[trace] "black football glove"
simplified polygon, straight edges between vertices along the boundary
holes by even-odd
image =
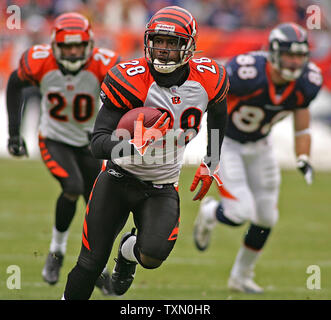
[[[13,136],[8,139],[8,150],[11,155],[19,157],[26,155],[27,157],[28,155],[26,144],[23,138],[19,136]]]
[[[309,159],[307,155],[303,154],[297,158],[297,163],[296,163],[298,170],[300,170],[304,176],[305,180],[308,185],[311,185],[313,181],[313,178],[314,174],[313,169],[310,163],[309,164]]]

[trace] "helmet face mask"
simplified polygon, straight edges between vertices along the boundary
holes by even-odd
[[[309,60],[309,48],[306,31],[301,27],[293,23],[285,23],[278,26],[271,31],[269,38],[269,59],[272,65],[279,73],[284,80],[293,81],[300,77]],[[290,60],[295,60],[290,57],[296,57],[295,61],[302,61],[299,63],[290,62]]]
[[[163,73],[169,73],[173,71],[180,66],[186,63],[192,57],[195,50],[195,45],[193,48],[194,40],[189,40],[185,37],[179,35],[165,34],[160,32],[156,33],[154,31],[146,30],[145,35],[145,45],[146,57],[151,60],[156,70]],[[162,37],[172,38],[176,44],[175,46],[160,47],[155,43],[157,38]],[[163,59],[158,58],[157,51],[167,52]]]
[[[188,62],[193,57],[196,47],[197,28],[195,19],[189,12],[181,8],[173,6],[164,8],[157,12],[151,19],[146,28],[144,39],[145,55],[146,59],[152,63],[156,71],[163,73],[169,73]],[[168,45],[159,46],[155,40],[161,38],[168,39]],[[158,53],[162,50],[163,54]]]
[[[78,72],[86,64],[92,53],[93,49],[93,34],[91,30],[90,25],[87,19],[81,15],[76,13],[68,13],[60,15],[55,21],[55,24],[52,35],[52,49],[56,60],[67,72],[72,73]],[[70,50],[77,53],[70,52],[69,48],[71,48],[76,46],[76,50]]]

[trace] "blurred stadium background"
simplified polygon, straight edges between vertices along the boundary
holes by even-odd
[[[57,290],[49,293],[49,287],[41,281],[40,272],[48,247],[54,192],[60,191],[41,164],[37,142],[37,131],[39,115],[39,92],[33,89],[26,92],[27,100],[22,132],[26,139],[31,159],[36,161],[21,161],[10,159],[7,150],[7,115],[5,99],[5,92],[8,76],[17,65],[21,54],[31,45],[50,42],[50,31],[54,17],[64,12],[77,11],[87,16],[92,23],[96,46],[110,48],[120,53],[123,59],[143,56],[143,35],[145,24],[154,12],[167,5],[179,5],[191,11],[199,23],[198,49],[204,52],[198,55],[214,58],[222,62],[237,54],[267,48],[268,32],[280,22],[293,21],[305,27],[308,18],[307,7],[317,5],[321,13],[321,29],[308,30],[311,47],[311,58],[322,70],[324,81],[323,88],[311,106],[313,143],[312,148],[312,162],[319,175],[319,181],[311,193],[303,183],[303,179],[296,173],[285,171],[284,180],[286,184],[281,190],[293,200],[292,204],[281,199],[280,208],[293,214],[291,218],[282,217],[282,228],[274,234],[281,239],[279,248],[274,241],[266,254],[268,261],[262,260],[262,273],[272,288],[277,277],[274,294],[264,296],[269,299],[314,298],[298,285],[292,288],[292,281],[298,274],[298,265],[307,266],[311,261],[303,254],[288,267],[290,272],[286,277],[277,274],[276,267],[282,268],[282,258],[287,261],[291,260],[290,253],[284,255],[284,249],[305,250],[313,253],[322,266],[330,267],[330,259],[326,261],[327,232],[326,212],[330,213],[330,177],[331,163],[331,2],[327,0],[176,0],[18,0],[0,0],[0,177],[2,187],[0,191],[0,220],[1,226],[0,238],[3,244],[0,253],[0,299],[56,299],[61,296],[66,274],[75,261],[80,241],[81,220],[76,219],[73,233],[78,231],[73,240],[77,246],[69,248],[67,261],[72,264],[64,268],[62,281]],[[175,251],[168,268],[178,275],[170,281],[167,277],[159,279],[154,271],[149,282],[143,270],[134,290],[127,297],[134,299],[154,298],[223,299],[229,298],[225,288],[227,275],[243,230],[235,231],[236,241],[230,245],[222,257],[216,250],[202,262],[202,256],[192,256],[194,251],[191,239],[192,225],[198,204],[192,203],[190,195],[184,191],[182,204],[190,216],[182,226],[187,235]],[[292,122],[290,118],[276,125],[272,132],[278,159],[283,170],[293,169],[295,165]],[[32,262],[38,265],[36,271],[28,271],[25,275],[28,279],[24,284],[26,291],[13,294],[4,288],[5,268],[11,263],[22,265]],[[205,131],[201,130],[199,136],[187,147],[185,162],[191,164],[199,163],[205,149]],[[9,29],[7,23],[11,13],[6,10],[10,5],[18,5],[21,13],[21,28]],[[220,285],[215,281],[199,275],[201,262],[208,272],[214,272],[222,275],[222,281]],[[198,284],[179,276],[187,272],[184,262],[191,263],[193,275]],[[299,224],[311,217],[311,210],[315,213],[316,223],[300,230]],[[183,176],[185,189],[187,191],[193,171],[188,167]],[[323,234],[315,247],[309,247],[311,238]],[[221,241],[229,241],[235,237],[225,230]],[[302,198],[307,199],[307,212],[302,213],[305,205],[296,206]],[[288,238],[299,236],[293,247],[288,247]],[[327,299],[331,297],[330,290],[314,297]],[[39,248],[33,245],[34,237],[40,242]],[[292,194],[297,185],[301,185],[296,194]],[[20,225],[19,221],[26,221],[27,227]],[[302,230],[308,234],[309,238],[303,238]],[[24,214],[29,214],[30,221]]]

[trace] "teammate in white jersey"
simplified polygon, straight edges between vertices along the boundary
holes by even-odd
[[[42,158],[49,171],[60,183],[62,190],[56,204],[55,219],[49,253],[42,274],[44,280],[50,284],[55,284],[59,278],[59,273],[65,253],[69,228],[75,213],[77,200],[81,194],[87,203],[94,180],[101,169],[101,162],[93,157],[89,147],[90,137],[99,107],[100,85],[109,69],[119,61],[118,55],[109,49],[94,48],[92,31],[88,20],[83,16],[77,13],[67,13],[61,15],[55,20],[51,45],[47,44],[35,45],[24,53],[21,58],[18,69],[12,72],[7,87],[7,106],[9,121],[9,130],[8,151],[14,156],[23,156],[28,154],[24,139],[20,135],[21,111],[22,107],[21,96],[23,87],[34,85],[39,87],[42,96],[39,144]]]
[[[310,115],[308,106],[320,90],[322,83],[322,77],[317,66],[309,61],[309,49],[306,30],[293,23],[284,23],[271,30],[269,41],[269,52],[253,52],[236,56],[227,63],[230,85],[228,100],[228,109],[229,119],[225,135],[220,163],[222,167],[221,178],[224,184],[220,189],[222,199],[221,203],[210,197],[205,198],[201,205],[195,224],[194,237],[198,250],[206,250],[210,241],[210,235],[217,221],[230,226],[239,226],[249,221],[249,226],[233,266],[228,283],[229,288],[240,292],[260,293],[264,290],[254,282],[254,268],[270,234],[278,219],[278,199],[280,180],[280,171],[272,147],[269,135],[272,125],[292,113],[294,121],[295,135],[295,151],[297,159],[297,166],[309,185],[313,180],[313,170],[309,160],[311,136],[309,127]]]
[[[201,187],[193,199],[201,200],[207,192],[214,179],[221,183],[217,173],[217,169],[227,116],[226,99],[228,84],[225,68],[209,58],[192,59],[196,47],[197,27],[194,17],[185,9],[174,6],[161,9],[151,19],[145,32],[145,57],[124,62],[117,65],[109,71],[102,85],[101,96],[103,103],[96,120],[91,145],[92,151],[97,158],[108,159],[93,188],[86,212],[81,251],[76,265],[69,274],[64,294],[64,299],[88,299],[92,292],[95,281],[108,260],[114,242],[132,211],[137,231],[137,236],[134,229],[122,236],[115,265],[111,278],[114,295],[122,295],[128,290],[134,278],[137,264],[148,269],[158,268],[166,260],[173,248],[178,235],[179,221],[179,200],[177,185],[185,146],[199,130],[203,114],[207,111],[208,143],[206,155],[193,180],[191,191],[194,191],[201,180]],[[138,115],[135,128],[134,137],[118,140],[115,133],[119,120],[129,110],[144,106],[160,109],[164,115],[150,128],[143,127],[143,114]],[[159,133],[160,140],[154,141],[145,137]]]

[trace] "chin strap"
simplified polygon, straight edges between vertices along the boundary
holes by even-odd
[[[60,62],[58,63],[62,64],[63,67],[70,72],[75,72],[79,70],[79,69],[83,67],[86,62],[86,59],[82,60],[78,60],[74,62],[69,61],[69,60],[62,59],[58,61]]]
[[[177,64],[173,61],[169,61],[168,63],[161,63],[158,59],[154,59],[153,64],[155,70],[161,73],[170,73],[172,72],[180,66],[181,66],[181,64]]]

